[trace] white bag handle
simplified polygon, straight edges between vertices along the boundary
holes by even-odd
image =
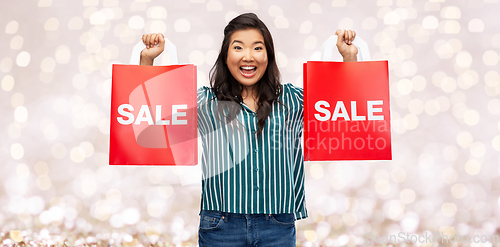
[[[337,35],[332,35],[323,43],[321,56],[321,60],[324,61],[331,61],[332,59],[332,51],[335,46],[337,42]],[[358,48],[358,61],[370,61],[371,59],[368,48],[367,43],[358,36],[356,36],[352,43],[353,44]]]
[[[147,47],[143,43],[142,39],[134,46],[132,52],[130,62],[131,65],[139,65],[140,63],[140,55],[142,50]],[[170,62],[173,66],[178,64],[178,59],[176,46],[170,41],[166,38],[165,39],[165,49],[168,53],[169,54]]]

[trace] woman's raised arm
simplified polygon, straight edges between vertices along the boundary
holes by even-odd
[[[358,50],[356,46],[352,44],[352,42],[355,38],[356,34],[354,30],[348,30],[338,29],[335,34],[338,35],[337,46],[339,52],[342,56],[344,62],[353,62],[357,61],[357,57],[356,56],[358,52]]]
[[[154,33],[150,34],[145,34],[141,37],[143,42],[146,46],[146,48],[141,51],[140,65],[153,65],[153,63],[154,59],[164,51],[165,41],[163,34],[159,33]]]

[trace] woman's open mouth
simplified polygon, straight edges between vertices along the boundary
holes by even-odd
[[[240,67],[240,72],[244,77],[249,78],[253,77],[256,73],[256,69],[258,69],[254,66],[244,66]]]

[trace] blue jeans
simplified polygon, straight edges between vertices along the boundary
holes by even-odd
[[[199,237],[199,247],[212,246],[229,246],[234,247],[239,246],[243,247],[250,246],[271,246],[290,247],[295,246],[296,239],[295,220],[293,214],[240,214],[228,213],[217,211],[210,211],[202,210],[200,214]]]

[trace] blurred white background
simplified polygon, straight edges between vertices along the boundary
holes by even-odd
[[[67,240],[70,245],[104,241],[111,244],[135,245],[157,243],[196,245],[201,185],[189,179],[191,170],[172,167],[129,167],[108,165],[108,152],[111,70],[113,63],[128,64],[132,47],[144,33],[161,32],[177,46],[180,63],[192,63],[198,65],[198,86],[208,85],[208,73],[216,58],[227,22],[240,13],[254,12],[266,23],[273,36],[283,80],[302,87],[302,64],[309,60],[319,60],[321,45],[337,28],[353,29],[368,43],[373,60],[388,60],[390,69],[393,151],[393,160],[381,162],[350,162],[306,163],[306,195],[310,218],[296,222],[298,244],[306,246],[342,246],[366,245],[366,233],[383,234],[439,232],[450,235],[496,235],[500,220],[500,74],[500,5],[499,0],[351,0],[305,1],[205,0],[175,1],[135,0],[93,0],[73,1],[53,0],[19,1],[2,1],[0,11],[0,115],[0,165],[0,230],[2,243],[7,245],[21,240],[55,244]],[[168,55],[159,63],[168,64]]]

